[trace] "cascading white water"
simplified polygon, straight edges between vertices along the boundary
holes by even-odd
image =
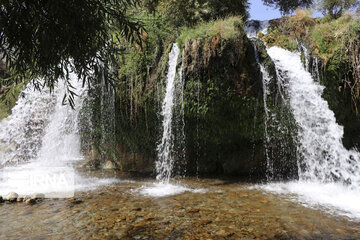
[[[56,104],[52,94],[50,94],[49,90],[43,90],[42,92],[34,91],[32,83],[28,85],[22,93],[21,93],[16,105],[12,110],[12,114],[7,118],[0,122],[0,166],[20,163],[36,157],[40,147],[44,129],[47,124],[49,114],[53,111]]]
[[[176,43],[173,46],[169,56],[168,71],[166,79],[166,89],[165,96],[162,107],[161,115],[163,118],[162,126],[163,128],[163,133],[161,141],[157,148],[158,154],[158,158],[156,164],[157,179],[164,183],[168,183],[170,179],[172,173],[174,161],[172,154],[173,146],[173,131],[172,126],[173,116],[175,85],[176,69],[178,57],[180,51]]]
[[[57,86],[52,94],[47,91],[40,92],[32,90],[31,83],[22,94],[12,112],[8,119],[1,123],[0,128],[1,133],[0,140],[3,143],[14,144],[15,146],[23,144],[20,148],[13,147],[12,149],[2,152],[3,160],[13,164],[0,169],[0,196],[5,195],[10,192],[16,192],[20,195],[29,195],[35,193],[44,193],[48,197],[71,197],[75,190],[91,188],[96,186],[102,183],[106,184],[114,181],[91,179],[84,179],[77,175],[74,169],[74,164],[78,161],[83,159],[81,152],[80,138],[78,132],[78,116],[84,99],[87,95],[86,89],[82,87],[82,82],[78,80],[75,74],[71,73],[70,76],[72,86],[76,88],[78,97],[75,100],[75,109],[63,105],[62,102],[65,92],[64,88]],[[23,160],[14,162],[14,156]],[[26,153],[31,152],[31,155]]]
[[[354,150],[346,150],[342,143],[343,131],[343,127],[337,124],[334,113],[330,110],[328,104],[322,97],[323,87],[313,79],[310,73],[306,70],[301,61],[300,53],[292,53],[278,47],[273,47],[268,49],[268,53],[275,63],[277,69],[281,78],[280,82],[286,84],[285,89],[287,89],[290,100],[291,109],[299,129],[298,132],[298,152],[300,156],[298,160],[299,172],[299,181],[294,183],[270,184],[264,188],[268,190],[283,193],[294,193],[299,195],[301,200],[309,204],[324,204],[328,207],[338,209],[343,214],[355,217],[360,217],[360,207],[358,203],[360,199],[360,160],[359,153]]]
[[[248,38],[256,38],[258,33],[260,32],[264,34],[267,34],[268,29],[270,25],[269,21],[263,21],[251,20],[247,22],[246,27],[246,31]]]
[[[324,88],[313,80],[311,74],[302,67],[300,69],[301,62],[299,54],[289,52],[280,48],[274,47],[268,50],[268,53],[275,62],[277,68],[289,82],[289,88],[290,102],[296,122],[299,126],[299,151],[303,157],[300,161],[299,177],[303,180],[308,180],[324,182],[331,182],[340,180],[349,184],[356,188],[360,188],[359,153],[355,151],[345,149],[342,143],[343,131],[343,127],[337,124],[334,113],[330,110],[328,104],[321,96]]]

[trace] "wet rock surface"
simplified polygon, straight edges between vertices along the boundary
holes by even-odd
[[[333,216],[322,210],[307,208],[281,197],[250,188],[252,185],[231,181],[185,179],[180,182],[190,188],[207,189],[202,193],[185,192],[181,194],[162,198],[146,197],[139,194],[136,190],[149,182],[140,180],[100,188],[90,192],[77,192],[73,199],[50,199],[40,202],[30,198],[25,201],[36,201],[36,206],[24,204],[0,204],[0,239],[126,239],[253,239],[360,239],[360,230],[359,223],[353,220],[338,216]]]

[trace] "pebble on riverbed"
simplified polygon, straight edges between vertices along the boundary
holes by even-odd
[[[24,202],[29,205],[32,205],[39,201],[41,201],[45,199],[45,195],[40,193],[36,193],[31,196],[20,197],[17,193],[13,192],[9,192],[5,198],[4,198],[0,196],[0,203],[2,203],[6,201],[9,202]]]

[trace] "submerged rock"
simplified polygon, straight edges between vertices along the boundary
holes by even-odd
[[[15,202],[17,199],[18,198],[18,194],[14,192],[10,192],[5,198],[5,200],[11,202]]]
[[[76,198],[72,198],[68,199],[68,201],[70,204],[71,205],[75,205],[83,203],[84,202],[80,199]]]
[[[36,204],[36,200],[31,198],[29,199],[28,199],[24,202],[28,205],[32,205]]]

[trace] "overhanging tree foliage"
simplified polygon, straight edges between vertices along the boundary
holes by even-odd
[[[69,67],[85,82],[90,79],[94,72],[99,72],[98,64],[100,60],[105,61],[104,57],[113,51],[112,43],[117,36],[125,37],[129,40],[137,40],[142,29],[139,20],[127,13],[129,8],[137,7],[141,0],[2,0],[0,4],[0,51],[4,56],[11,71],[19,76],[26,76],[31,79],[38,77],[44,77],[44,83],[40,86],[38,81],[34,80],[35,85],[38,89],[44,86],[53,88],[58,79],[64,78],[67,85],[68,92],[67,94],[70,105],[73,105],[73,98],[75,94],[70,83],[68,73]]]
[[[247,10],[249,6],[248,0],[206,0],[202,1],[207,5],[208,8],[209,18],[216,19],[221,18],[225,18],[226,16],[233,15],[242,15],[244,19],[248,19],[248,14]],[[198,1],[201,2],[200,0]]]
[[[320,11],[326,16],[330,16],[330,17],[335,19],[340,17],[344,12],[352,8],[358,7],[360,5],[359,0],[318,0],[317,8]]]
[[[283,14],[288,14],[295,11],[298,8],[305,7],[309,7],[313,4],[313,0],[263,0],[264,4],[272,7],[279,8],[279,9],[282,13]]]
[[[158,0],[155,6],[153,1],[151,5],[147,2],[152,0],[144,0],[149,10],[157,10],[159,14],[165,17],[169,23],[176,27],[180,27],[185,25],[190,26],[194,25],[200,21],[206,21],[218,19],[223,18],[230,15],[241,15],[245,19],[247,19],[248,15],[247,9],[249,5],[248,0]]]

